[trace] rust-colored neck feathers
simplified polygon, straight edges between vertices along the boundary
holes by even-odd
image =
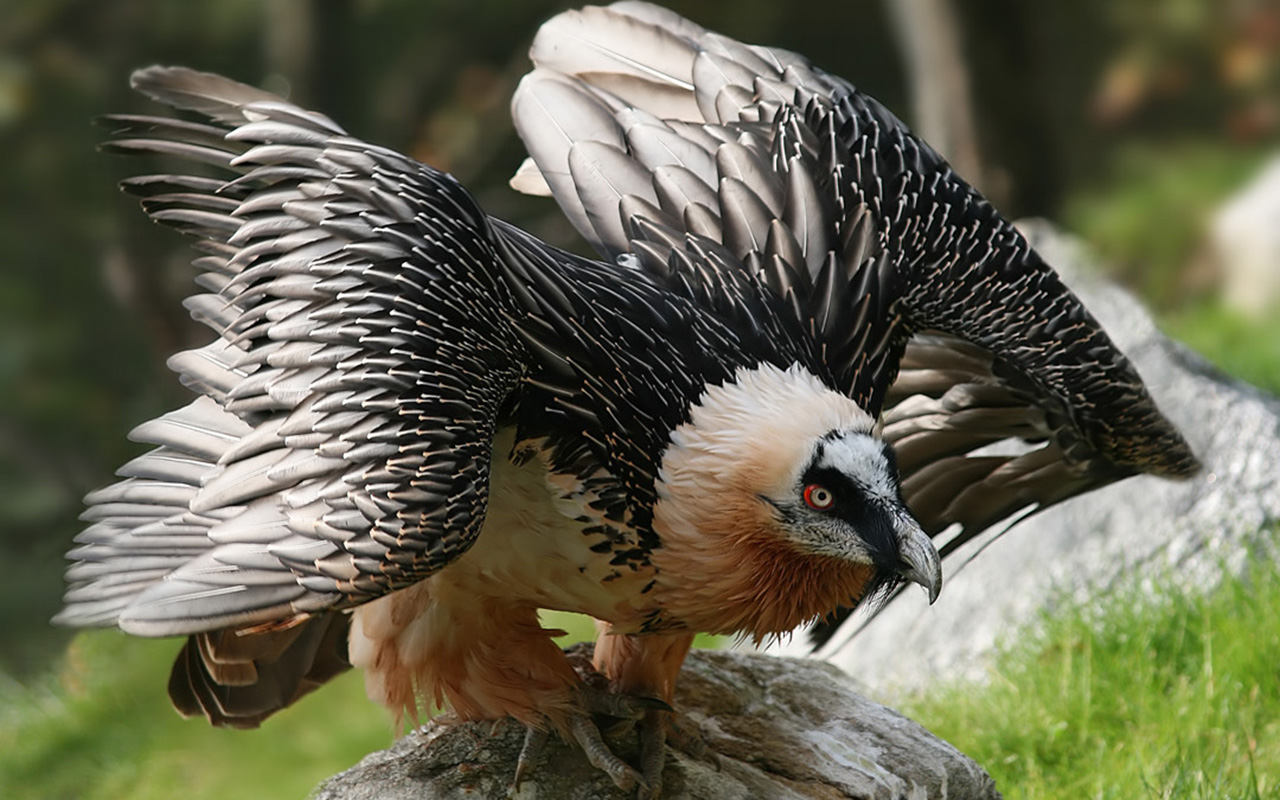
[[[691,412],[690,421],[676,430],[662,464],[654,522],[663,546],[653,554],[665,622],[695,630],[725,633],[744,632],[758,639],[791,629],[861,595],[874,574],[871,567],[802,552],[784,536],[784,521],[774,503],[795,498],[801,473],[812,458],[818,441],[832,430],[870,430],[874,421],[850,399],[827,388],[817,378],[797,367],[785,370],[766,365],[754,370],[740,370],[734,382],[708,390]]]

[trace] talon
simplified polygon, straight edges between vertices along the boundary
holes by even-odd
[[[590,713],[634,721],[638,721],[651,711],[673,712],[674,710],[669,704],[657,697],[646,695],[629,695],[585,687],[579,692],[583,705]]]
[[[668,703],[657,697],[642,695],[632,695],[629,699],[634,708],[645,710],[647,712],[657,712],[674,713],[675,709]]]
[[[648,784],[640,773],[617,757],[604,742],[595,724],[589,717],[582,716],[572,719],[570,731],[592,765],[605,772],[619,789],[628,791],[638,786],[647,788]]]
[[[526,728],[525,738],[519,756],[509,795],[515,795],[524,779],[528,777],[537,764],[544,750],[549,737],[549,731],[530,726]]]

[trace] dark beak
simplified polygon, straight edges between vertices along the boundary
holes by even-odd
[[[900,565],[897,572],[903,579],[919,584],[927,590],[930,604],[935,601],[940,592],[942,584],[942,573],[939,555],[932,541],[911,516],[904,511],[895,518],[895,529],[898,537]]]

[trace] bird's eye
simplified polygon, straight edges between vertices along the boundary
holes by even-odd
[[[809,484],[804,489],[803,494],[803,498],[806,504],[812,509],[822,511],[828,510],[834,505],[835,499],[831,491],[821,485],[815,484]]]

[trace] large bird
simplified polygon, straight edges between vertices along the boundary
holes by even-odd
[[[937,596],[942,573],[931,535],[958,524],[951,549],[998,520],[1139,472],[1185,477],[1197,462],[1106,334],[1014,228],[881,104],[794,54],[723,38],[657,6],[630,2],[562,14],[541,27],[512,110],[532,158],[513,184],[553,196],[604,261],[573,256],[487,215],[451,176],[350,135],[328,118],[246,85],[190,69],[151,67],[132,76],[136,89],[199,120],[116,115],[112,152],[172,155],[218,172],[140,176],[124,182],[152,217],[197,238],[200,287],[186,307],[217,336],[169,363],[198,397],[186,407],[136,427],[132,437],[156,448],[121,468],[122,481],[90,495],[59,623],[187,638],[168,687],[178,709],[222,725],[251,727],[352,664],[365,668],[370,695],[402,715],[440,704],[462,719],[517,718],[531,731],[516,781],[526,774],[548,729],[576,742],[618,785],[658,794],[672,685],[696,631],[769,638],[912,581]],[[585,613],[602,623],[594,661],[610,688],[590,688],[538,621],[539,608]],[[644,749],[639,769],[613,755],[593,721],[596,712],[640,720]],[[997,454],[984,446],[1010,438],[1032,444]]]

